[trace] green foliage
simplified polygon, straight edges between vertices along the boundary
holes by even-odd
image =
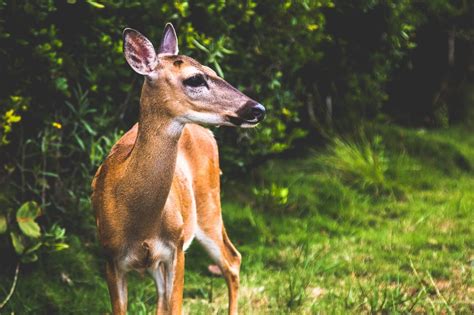
[[[0,234],[5,233],[8,229],[12,247],[22,263],[27,263],[37,261],[41,249],[46,249],[41,252],[62,250],[69,248],[65,241],[65,229],[61,228],[57,224],[53,224],[48,231],[42,232],[36,220],[41,214],[41,209],[37,203],[33,201],[23,203],[16,212],[15,217],[16,224],[7,220],[9,216],[8,212],[0,217]]]
[[[16,219],[19,226],[22,232],[27,236],[33,238],[38,238],[41,234],[40,227],[34,220],[40,215],[41,211],[38,205],[34,202],[26,202],[19,208],[16,214]]]
[[[293,142],[308,134],[308,123],[324,135],[334,128],[346,129],[357,124],[361,116],[370,117],[377,113],[387,99],[386,85],[392,72],[413,47],[418,24],[423,23],[424,12],[419,10],[410,2],[363,1],[355,5],[347,1],[285,1],[276,5],[273,1],[228,1],[216,3],[212,1],[194,3],[186,1],[144,2],[83,2],[71,1],[59,4],[49,1],[36,4],[30,3],[15,6],[5,3],[0,7],[6,18],[0,25],[3,43],[1,53],[8,58],[2,60],[2,66],[11,78],[0,94],[4,143],[9,141],[6,134],[21,123],[28,127],[28,135],[37,134],[45,125],[62,117],[65,104],[75,98],[73,91],[79,84],[92,101],[98,120],[111,120],[109,126],[129,127],[135,118],[139,82],[125,64],[121,52],[120,30],[126,25],[135,27],[157,41],[161,34],[161,25],[170,19],[177,27],[182,51],[215,68],[217,72],[254,96],[272,113],[258,131],[240,131],[237,138],[234,131],[217,131],[217,137],[227,144],[223,161],[227,167],[242,168],[251,160],[262,155],[281,152],[291,147]],[[429,7],[437,14],[454,14],[453,7],[439,3]],[[338,110],[332,110],[323,104],[326,96],[332,96]],[[315,115],[309,122],[305,114],[310,103]],[[375,42],[376,48],[362,45],[361,38]],[[378,27],[364,29],[361,22],[378,23]],[[386,20],[382,23],[376,19],[382,12]],[[38,117],[32,122],[33,108]],[[19,116],[24,117],[22,122],[16,121]]]

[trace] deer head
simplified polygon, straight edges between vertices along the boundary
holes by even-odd
[[[176,34],[172,24],[168,23],[165,28],[158,52],[156,52],[151,42],[138,31],[128,28],[123,31],[125,58],[134,71],[146,77],[142,91],[141,104],[141,111],[145,112],[147,116],[165,115],[182,124],[191,123],[210,125],[221,125],[247,127],[252,127],[262,121],[265,115],[265,108],[260,104],[242,93],[221,78],[210,68],[201,64],[188,56],[178,55],[178,43]]]

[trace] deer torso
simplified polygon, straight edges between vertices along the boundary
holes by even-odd
[[[155,267],[158,262],[171,259],[177,243],[185,249],[189,246],[193,238],[207,222],[206,215],[213,215],[213,209],[219,207],[219,167],[217,145],[211,131],[198,125],[189,124],[185,126],[176,145],[176,154],[167,154],[164,159],[174,159],[174,161],[166,160],[166,169],[159,165],[152,169],[135,168],[131,158],[136,147],[138,132],[138,123],[115,144],[106,160],[96,173],[92,186],[93,190],[92,202],[95,210],[100,240],[108,256],[113,258],[125,270],[135,269],[139,271]],[[161,182],[156,182],[156,177]],[[153,155],[147,158],[153,159]],[[168,147],[163,149],[169,151]]]

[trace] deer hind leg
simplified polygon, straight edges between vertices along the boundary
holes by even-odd
[[[235,315],[238,311],[238,294],[240,278],[239,277],[241,261],[241,256],[229,239],[221,221],[222,230],[218,231],[212,228],[208,230],[204,229],[200,229],[196,235],[197,240],[201,244],[221,270],[227,284],[229,297],[229,314]]]
[[[113,314],[118,315],[125,315],[127,311],[127,284],[125,272],[120,270],[115,262],[109,260],[106,264],[106,277],[113,310]]]

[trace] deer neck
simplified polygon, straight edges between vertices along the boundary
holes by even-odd
[[[163,102],[170,101],[170,98],[164,97],[148,97],[145,87],[142,92],[140,107],[139,123],[137,137],[134,147],[129,157],[127,170],[131,173],[133,179],[129,184],[134,192],[133,202],[135,211],[139,211],[140,214],[150,218],[159,216],[166,202],[171,186],[175,170],[178,150],[178,142],[184,127],[183,123],[179,122],[166,112],[165,108],[167,108]]]

